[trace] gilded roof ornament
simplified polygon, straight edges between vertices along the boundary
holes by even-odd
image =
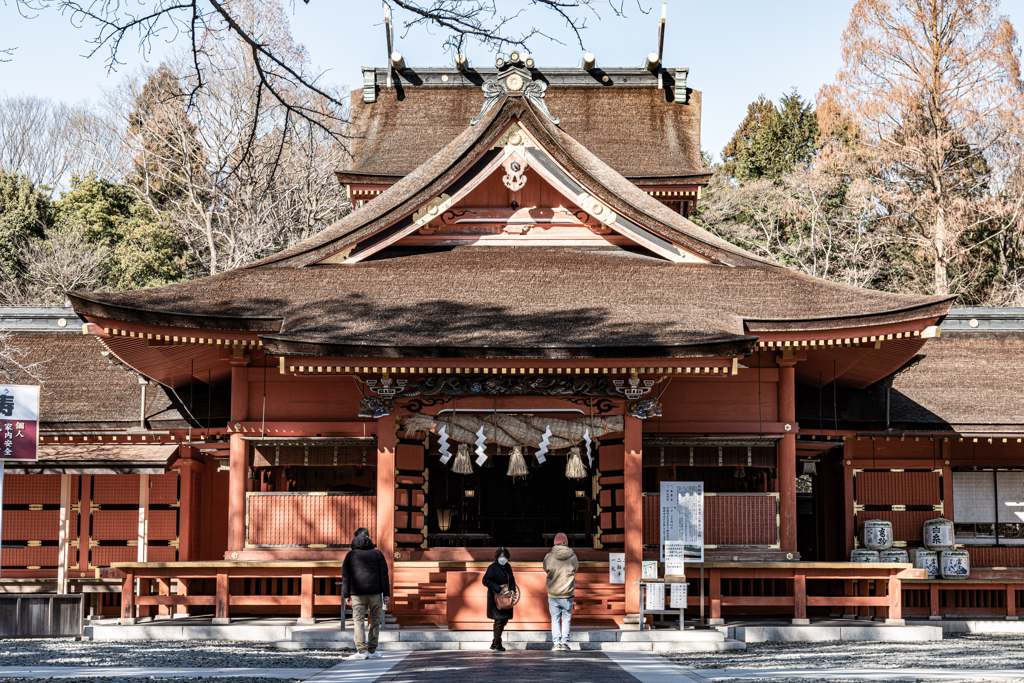
[[[521,96],[526,98],[551,121],[557,125],[560,121],[549,112],[544,98],[547,87],[547,82],[534,79],[531,69],[533,62],[532,58],[518,53],[512,53],[508,60],[500,56],[496,61],[498,72],[493,78],[487,80],[481,85],[486,97],[479,114],[469,122],[474,126],[503,96]]]

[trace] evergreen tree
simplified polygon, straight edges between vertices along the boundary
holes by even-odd
[[[70,190],[62,194],[61,200],[55,204],[54,213],[58,230],[80,230],[84,240],[93,245],[104,248],[106,256],[104,285],[111,289],[119,290],[143,288],[185,280],[191,272],[187,246],[159,221],[147,205],[137,200],[134,189],[126,185],[114,183],[91,173],[83,177],[73,175]]]
[[[26,239],[42,237],[48,223],[51,206],[48,197],[42,192],[25,176],[10,174],[0,170],[0,273],[5,277],[14,277],[21,269],[23,265],[19,256],[19,248]]]
[[[811,102],[802,100],[795,90],[782,96],[778,108],[762,95],[748,107],[748,114],[722,153],[726,161],[724,170],[737,180],[744,181],[763,179],[777,179],[797,166],[811,161],[817,149],[818,124]]]

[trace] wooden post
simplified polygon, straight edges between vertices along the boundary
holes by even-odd
[[[158,586],[158,595],[163,596],[170,596],[171,592],[171,584],[169,578],[160,578],[157,580]],[[163,616],[170,616],[173,610],[173,606],[167,605],[158,605],[158,615]]]
[[[868,579],[861,579],[858,583],[858,596],[863,597],[868,597],[870,594],[870,584]],[[869,606],[860,606],[858,612],[859,614],[858,619],[870,619],[873,615],[873,608]]]
[[[854,597],[856,592],[855,590],[856,582],[856,580],[844,580],[844,596],[849,597]],[[855,606],[845,605],[842,617],[848,619],[854,619],[857,615],[857,609]]]
[[[624,510],[626,614],[639,614],[639,591],[634,589],[634,584],[641,578],[643,554],[642,485],[642,423],[639,418],[626,415],[624,419]]]
[[[242,440],[242,435],[234,432],[230,437],[229,504],[228,559],[237,559],[237,552],[244,550],[245,532],[246,479],[248,466],[246,442]]]
[[[218,573],[216,581],[215,615],[213,621],[213,625],[222,625],[230,623],[230,608],[228,575],[225,573]]]
[[[91,499],[92,475],[81,475],[81,492],[79,504],[80,511],[79,526],[79,555],[78,570],[81,577],[86,577],[89,567],[90,541]]]
[[[303,573],[301,576],[301,598],[299,624],[311,624],[315,623],[314,612],[314,582],[312,573]]]
[[[714,569],[709,570],[709,581],[710,615],[708,621],[708,625],[720,625],[724,623],[721,614],[721,577],[720,570]]]
[[[124,577],[122,584],[121,599],[121,616],[118,622],[122,625],[133,625],[136,623],[134,594],[135,588],[135,577],[133,572],[127,572]]]
[[[178,578],[176,581],[177,595],[180,596],[189,596],[189,579]],[[177,605],[174,614],[184,616],[189,616],[189,605]]]
[[[796,485],[795,368],[796,358],[778,358],[777,360],[779,367],[778,398],[778,421],[792,427],[784,435],[777,448],[777,465],[780,500],[780,550],[789,553],[797,552]]]
[[[249,412],[249,398],[248,365],[250,357],[244,353],[245,347],[235,344],[232,348],[231,369],[231,389],[230,418],[232,425],[237,422],[244,422],[248,420]]]
[[[1015,599],[1017,587],[1017,584],[1008,583],[1006,586],[1006,620],[1017,620]]]
[[[192,526],[195,520],[201,515],[201,511],[193,510],[193,491],[197,470],[202,470],[202,464],[193,460],[194,449],[186,446],[180,446],[181,457],[179,461],[180,467],[180,483],[179,528],[177,560],[183,562],[192,560],[192,545],[193,541]]]
[[[389,580],[394,583],[394,563],[395,557],[394,534],[396,457],[396,423],[394,414],[378,418],[377,433],[377,546],[384,555],[388,565]]]
[[[853,441],[851,437],[843,441],[843,459],[841,464],[843,469],[843,493],[844,499],[843,503],[844,515],[844,556],[841,561],[849,561],[855,546],[856,529],[855,522],[855,495],[853,467]],[[847,462],[852,463],[847,466]]]
[[[795,573],[793,577],[794,611],[794,616],[792,623],[796,625],[808,625],[807,610],[806,577],[804,574]]]
[[[891,568],[888,583],[888,594],[889,602],[887,610],[886,623],[903,625],[904,621],[902,617],[902,583],[897,574],[897,570]]]
[[[940,608],[939,583],[934,582],[929,583],[929,604],[930,608],[929,617],[930,620],[937,620],[941,619]]]
[[[70,483],[71,475],[63,474],[61,478],[61,484],[58,541],[58,567],[57,594],[66,594],[68,586],[68,574],[70,562],[70,547],[69,538],[71,513],[70,506]]]
[[[138,583],[137,596],[147,596],[151,595],[151,578],[138,578]],[[137,612],[139,618],[152,616],[152,605],[137,605]]]
[[[951,521],[955,521],[955,512],[954,508],[952,466],[944,464],[947,461],[951,462],[951,455],[952,447],[950,442],[944,439],[941,445],[941,451],[943,459],[942,468],[943,517]]]

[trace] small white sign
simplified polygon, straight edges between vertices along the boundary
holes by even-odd
[[[672,558],[666,557],[665,564],[665,576],[685,576],[685,566],[683,558]]]
[[[688,584],[684,583],[672,583],[670,591],[670,608],[674,609],[687,608]]]
[[[665,584],[661,583],[650,583],[646,585],[646,591],[645,610],[665,610]]]
[[[609,582],[612,584],[625,584],[625,553],[609,553]]]
[[[686,556],[685,542],[681,541],[666,540],[664,544],[664,557],[666,562],[670,559],[684,559]]]

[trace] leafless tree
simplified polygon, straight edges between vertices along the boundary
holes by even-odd
[[[83,227],[74,223],[68,223],[60,226],[48,228],[43,239],[25,240],[18,248],[21,262],[25,264],[24,272],[0,276],[5,280],[0,291],[0,302],[9,306],[60,306],[69,304],[65,292],[74,291],[94,291],[101,288],[104,275],[104,263],[108,254],[104,247],[92,244],[86,239]],[[0,352],[0,364],[4,358]]]
[[[203,71],[209,76],[200,89],[187,77],[164,83],[162,96],[149,92],[144,115],[139,112],[139,98],[145,83],[134,76],[112,96],[112,109],[118,111],[124,136],[122,146],[134,160],[129,180],[161,219],[184,239],[205,271],[211,275],[271,254],[306,237],[340,217],[350,207],[344,191],[332,176],[348,154],[343,143],[308,118],[294,119],[291,107],[261,103],[259,68],[249,51],[242,49],[231,39],[212,38],[202,44]],[[286,17],[277,3],[244,1],[248,8],[243,14],[240,2],[233,6],[248,26],[273,37],[273,46],[278,54],[288,54],[292,63],[305,64],[305,50],[291,40]],[[329,98],[298,92],[275,82],[291,99],[322,120],[344,121],[348,114],[335,108],[342,96],[332,92]],[[187,66],[192,55],[185,53],[161,68],[168,70],[154,76],[167,82],[169,73],[190,72]],[[186,93],[191,106],[186,109],[178,92]]]

